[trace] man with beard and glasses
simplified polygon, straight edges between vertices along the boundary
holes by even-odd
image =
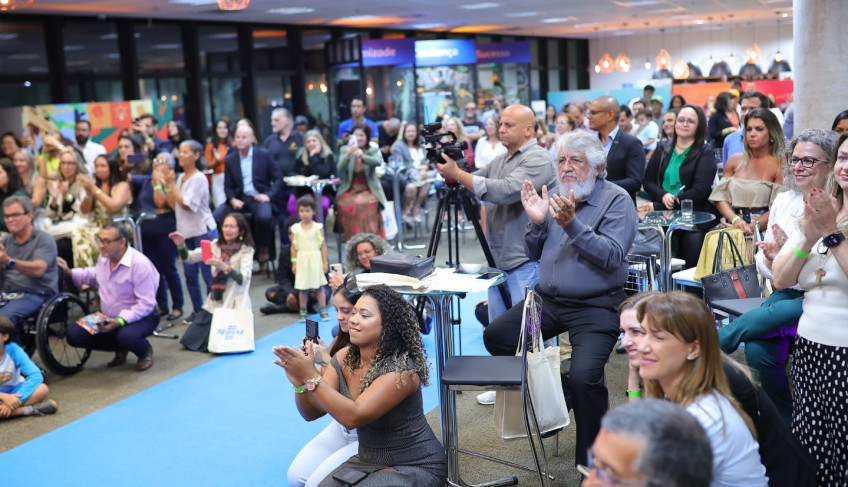
[[[104,146],[94,142],[91,138],[92,126],[88,120],[80,120],[76,122],[75,131],[75,137],[78,146],[83,155],[89,175],[94,175],[94,162],[97,157],[102,154],[106,154],[106,150]]]
[[[627,253],[635,237],[638,218],[630,195],[623,188],[605,180],[605,153],[597,136],[586,132],[573,132],[562,135],[554,144],[559,178],[554,188],[543,187],[540,195],[529,181],[521,189],[521,201],[529,219],[524,244],[528,259],[539,260],[539,283],[535,289],[542,299],[542,332],[545,340],[567,331],[573,348],[569,377],[564,376],[564,390],[569,406],[573,407],[576,424],[576,462],[585,465],[587,451],[599,431],[601,418],[608,407],[608,394],[604,379],[604,367],[619,335],[618,305],[627,297],[623,288],[628,276]],[[494,355],[514,355],[517,346],[522,322],[523,302],[519,302],[484,330],[485,347]]]

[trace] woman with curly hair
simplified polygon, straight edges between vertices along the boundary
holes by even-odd
[[[367,486],[400,485],[441,487],[446,482],[446,454],[425,419],[422,404],[421,386],[428,385],[429,373],[427,359],[414,310],[398,293],[383,284],[366,289],[355,305],[349,320],[350,345],[336,354],[322,375],[316,370],[313,343],[307,341],[304,350],[293,347],[274,347],[274,353],[280,359],[274,362],[285,369],[288,378],[294,387],[296,404],[302,417],[310,422],[328,413],[347,429],[357,428],[359,439],[359,452],[337,468],[319,484],[323,487],[348,485],[333,477],[342,469],[353,469],[368,475],[356,485]]]

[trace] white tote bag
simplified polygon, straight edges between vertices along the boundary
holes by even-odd
[[[563,392],[560,376],[560,350],[558,346],[544,347],[541,332],[541,300],[531,291],[527,296],[522,322],[522,330],[529,325],[532,330],[532,347],[527,354],[528,385],[540,431],[544,433],[570,425],[570,419]],[[497,391],[494,412],[495,427],[504,439],[527,437],[524,422],[521,391]],[[516,355],[520,356],[525,339],[526,333],[521,333]]]
[[[398,232],[398,227],[395,212],[394,202],[390,202],[381,210],[386,236],[386,240],[390,240],[396,237]]]
[[[208,351],[214,353],[233,353],[255,351],[254,336],[254,319],[252,311],[248,309],[219,308],[214,311],[208,341]]]

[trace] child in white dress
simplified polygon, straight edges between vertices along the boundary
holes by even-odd
[[[300,319],[304,320],[307,315],[307,307],[308,291],[318,290],[317,295],[321,321],[329,320],[326,303],[326,295],[319,290],[322,286],[327,285],[326,274],[329,270],[328,266],[327,247],[322,224],[314,221],[314,216],[317,210],[317,205],[311,195],[305,195],[297,200],[298,215],[301,221],[291,226],[292,239],[291,250],[292,270],[295,275],[295,282],[294,286],[299,292]]]

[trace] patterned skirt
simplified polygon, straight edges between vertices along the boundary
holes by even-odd
[[[379,201],[368,188],[366,179],[363,175],[354,178],[349,190],[337,197],[336,204],[338,211],[338,218],[343,230],[344,239],[348,240],[353,236],[360,233],[373,233],[385,238],[385,231]]]

